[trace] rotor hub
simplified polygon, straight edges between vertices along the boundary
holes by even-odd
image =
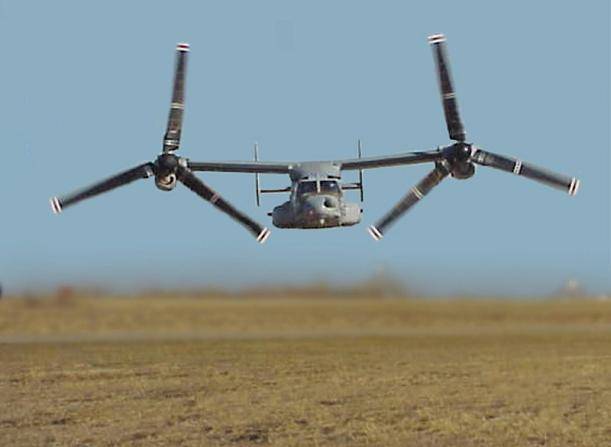
[[[163,153],[157,157],[157,159],[155,163],[159,171],[159,175],[163,176],[168,174],[173,173],[177,170],[179,163],[179,158],[175,155],[171,153]]]
[[[158,188],[163,191],[172,191],[176,185],[177,179],[177,171],[180,164],[180,158],[171,153],[163,153],[158,156],[155,162],[155,183]]]
[[[464,162],[454,163],[451,173],[452,177],[458,179],[467,179],[473,176],[475,172],[475,167],[473,163],[468,161]]]
[[[454,145],[453,157],[455,162],[462,163],[466,162],[470,159],[472,151],[472,147],[470,144],[461,142]]]
[[[454,144],[447,147],[444,151],[445,159],[452,177],[459,179],[466,179],[471,177],[475,172],[475,167],[472,162],[471,159],[473,148],[472,144],[461,142],[457,142]]]

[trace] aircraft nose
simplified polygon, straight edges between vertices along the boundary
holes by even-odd
[[[336,198],[332,197],[325,197],[322,203],[323,207],[329,209],[334,209],[338,207],[338,203]]]
[[[338,200],[334,197],[330,196],[313,196],[308,198],[307,203],[308,207],[315,213],[321,215],[335,215],[339,213],[339,204]]]

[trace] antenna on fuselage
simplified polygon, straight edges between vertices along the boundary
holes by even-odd
[[[359,182],[358,182],[360,194],[360,201],[362,202],[364,201],[363,182],[363,169],[359,169]],[[362,146],[360,138],[359,137],[357,144],[358,158],[361,159],[362,157]]]
[[[260,204],[260,177],[258,172],[256,172],[255,175],[255,180],[256,200],[256,204],[259,208]],[[254,144],[254,161],[257,162],[259,161],[259,149],[258,144],[256,141]]]

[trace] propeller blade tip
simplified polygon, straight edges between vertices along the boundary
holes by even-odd
[[[256,239],[258,243],[263,244],[264,244],[269,237],[271,233],[271,232],[268,228],[264,228],[259,234]]]
[[[430,44],[434,44],[442,42],[444,42],[446,39],[444,34],[434,34],[427,37]]]
[[[573,178],[569,187],[568,193],[570,194],[568,195],[574,196],[576,195],[579,189],[580,185],[580,180],[576,179],[578,178]]]
[[[190,45],[187,43],[178,43],[176,49],[178,51],[185,52],[189,52],[190,50]]]
[[[383,235],[375,226],[371,225],[370,225],[367,230],[373,239],[377,241],[381,240],[383,237]]]
[[[62,211],[61,203],[57,197],[53,197],[49,199],[49,200],[52,210],[54,214],[60,214]]]

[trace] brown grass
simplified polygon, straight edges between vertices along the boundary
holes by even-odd
[[[148,445],[428,446],[604,446],[611,440],[611,303],[591,301],[547,301],[293,300],[202,300],[178,298],[80,299],[75,297],[65,300],[0,301],[0,445]]]

